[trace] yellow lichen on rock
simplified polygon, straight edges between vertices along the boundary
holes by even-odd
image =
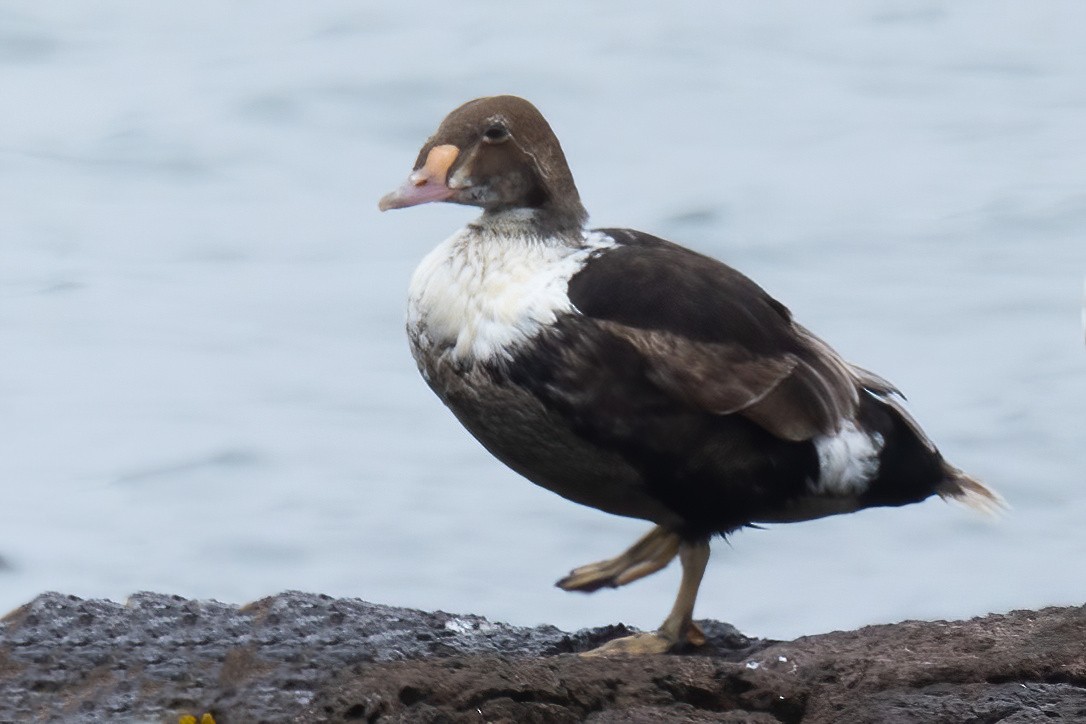
[[[179,719],[178,724],[197,724],[197,720],[195,716],[191,715],[182,715]],[[209,713],[204,713],[199,720],[199,724],[216,724],[214,717]]]

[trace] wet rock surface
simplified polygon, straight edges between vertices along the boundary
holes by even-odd
[[[777,642],[746,638],[727,624],[703,621],[709,644],[687,655],[602,659],[574,655],[628,632],[622,625],[567,634],[553,627],[516,628],[475,616],[425,612],[302,593],[286,593],[242,607],[154,594],[136,594],[125,604],[46,593],[0,621],[0,721],[176,721],[181,714],[212,713],[218,722],[483,722],[658,722],[1086,722],[1086,607],[1017,612],[958,622],[908,622]]]

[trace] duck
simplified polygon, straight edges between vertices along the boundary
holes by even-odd
[[[478,207],[482,214],[426,254],[410,280],[406,329],[411,352],[426,383],[466,429],[492,455],[521,476],[575,503],[652,523],[648,532],[618,556],[575,568],[555,584],[565,590],[587,592],[630,584],[679,559],[683,571],[674,605],[658,629],[610,641],[592,654],[651,654],[687,650],[706,641],[692,615],[714,537],[727,537],[744,528],[809,520],[876,507],[909,505],[936,496],[990,512],[1005,506],[997,492],[947,462],[904,405],[904,397],[888,380],[844,360],[833,348],[795,320],[790,310],[742,273],[716,259],[645,232],[623,228],[592,229],[559,140],[539,109],[522,97],[501,94],[468,101],[448,114],[422,147],[406,182],[379,200],[380,211],[440,202]]]

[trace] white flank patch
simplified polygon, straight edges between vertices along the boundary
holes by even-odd
[[[810,485],[814,493],[833,495],[850,495],[863,493],[878,470],[878,454],[884,445],[881,434],[861,431],[856,426],[854,421],[844,421],[838,433],[816,437],[814,442],[819,460],[820,475],[818,481],[812,481]]]
[[[454,359],[482,361],[511,354],[515,348],[534,336],[542,327],[554,323],[559,314],[573,310],[567,292],[569,279],[580,270],[593,252],[616,245],[610,237],[599,233],[586,233],[576,246],[564,240],[541,239],[524,233],[523,218],[497,219],[484,226],[477,222],[454,234],[425,257],[414,273],[409,290],[408,327],[414,344],[422,351],[433,346],[448,346]]]

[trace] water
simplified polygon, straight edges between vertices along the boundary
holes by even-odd
[[[46,589],[118,599],[143,589],[240,602],[289,588],[571,628],[620,621],[654,627],[671,606],[677,567],[627,588],[582,597],[551,587],[571,567],[619,552],[648,526],[570,504],[504,470],[464,433],[418,378],[401,332],[407,279],[423,253],[472,217],[469,209],[438,205],[379,215],[375,201],[405,177],[423,140],[453,106],[479,95],[510,91],[532,99],[556,126],[595,224],[641,227],[724,259],[753,276],[848,357],[895,381],[949,459],[1001,490],[1015,509],[996,523],[939,502],[738,534],[716,545],[697,611],[758,635],[782,637],[907,618],[957,617],[1086,600],[1080,562],[1086,557],[1086,352],[1080,319],[1086,249],[1086,8],[1076,3],[994,6],[988,3],[841,2],[830,5],[695,2],[666,12],[656,3],[550,4],[547,11],[498,3],[384,5],[347,2],[40,3],[24,0],[0,8],[0,326],[0,610],[12,608]]]

